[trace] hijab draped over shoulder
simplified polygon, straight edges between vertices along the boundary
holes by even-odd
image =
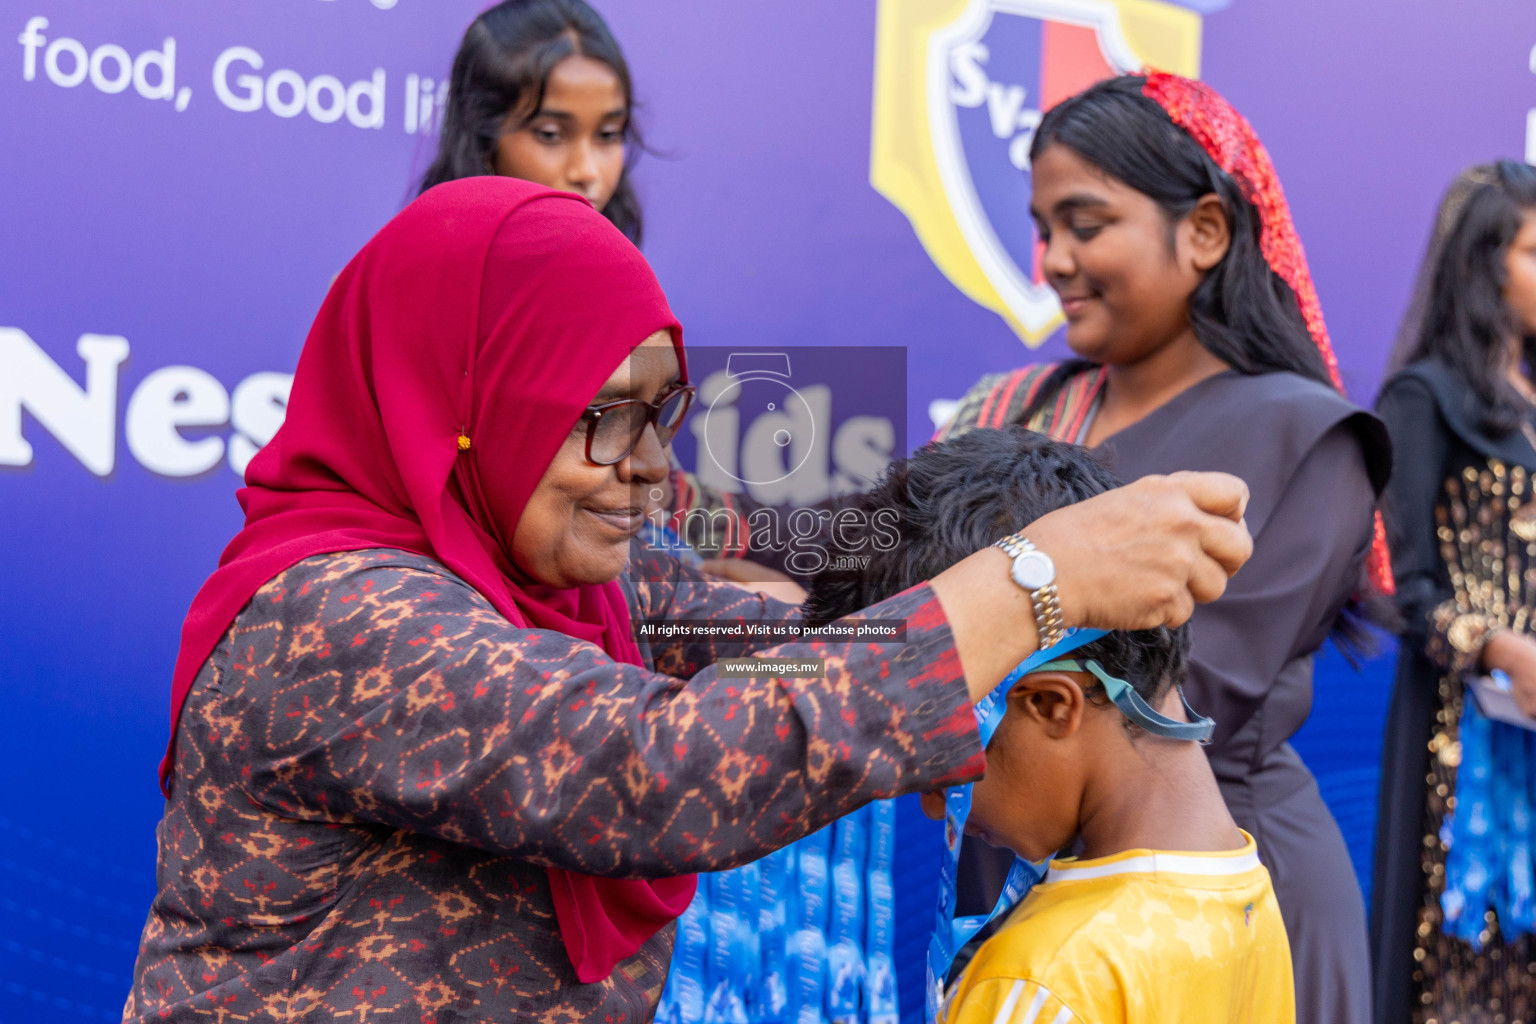
[[[487,176],[449,182],[423,194],[371,239],[336,279],[309,333],[297,369],[284,426],[251,463],[238,497],[247,519],[188,610],[173,678],[171,735],[195,677],[241,609],[264,583],[305,558],[324,553],[375,548],[400,549],[436,559],[473,587],[514,627],[554,630],[598,645],[617,661],[641,665],[622,591],[616,581],[561,589],[545,586],[517,570],[510,543],[528,501],[586,405],[637,345],[660,330],[669,331],[684,368],[680,328],[651,269],[629,240],[579,197],[508,178]],[[696,887],[692,876],[650,882],[594,878],[552,868],[548,872],[562,935],[581,982],[598,981],[686,907]],[[173,786],[169,752],[160,770],[163,789]]]

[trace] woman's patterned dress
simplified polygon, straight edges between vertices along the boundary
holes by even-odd
[[[598,985],[577,983],[557,926],[544,866],[610,876],[657,877],[734,867],[803,836],[871,800],[975,779],[985,766],[947,620],[926,584],[873,607],[867,616],[908,621],[905,644],[791,645],[773,652],[827,660],[825,679],[717,678],[714,661],[750,648],[654,641],[642,644],[648,668],[615,663],[600,649],[560,634],[512,627],[470,587],[430,558],[377,549],[310,558],[273,579],[252,598],[200,673],[180,720],[172,794],[159,830],[159,891],[146,924],[124,1021],[234,1022],[639,1022],[650,1018],[665,981],[674,929],[667,926]],[[708,583],[667,557],[637,550],[627,582],[636,624],[683,619],[781,621],[794,611],[731,586]]]

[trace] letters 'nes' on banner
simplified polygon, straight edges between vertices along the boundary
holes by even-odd
[[[162,153],[169,162],[203,160],[210,182],[174,191],[158,206],[155,187],[117,192],[108,171],[70,203],[83,214],[85,203],[129,229],[166,231],[164,218],[197,210],[213,221],[239,222],[271,202],[323,209],[324,189],[311,196],[285,189],[267,189],[219,195],[218,179],[228,174],[204,147],[263,156],[282,152],[317,169],[368,153],[367,135],[388,135],[392,155],[373,177],[392,183],[393,196],[375,214],[379,224],[404,197],[416,137],[432,139],[446,102],[446,56],[460,18],[472,16],[469,4],[443,4],[438,43],[406,62],[392,59],[401,46],[338,45],[322,37],[297,46],[276,23],[242,25],[239,13],[211,20],[189,8],[163,5],[153,13],[54,1],[16,21],[14,84],[21,87],[8,106],[25,122],[38,113],[65,129],[104,116],[152,138],[174,135]],[[236,376],[223,372],[228,348],[217,341],[187,347],[205,356],[199,364],[144,365],[164,361],[162,338],[124,330],[122,309],[85,323],[63,324],[73,337],[57,338],[54,324],[0,317],[0,467],[32,466],[33,448],[23,435],[23,409],[91,474],[110,477],[124,455],[161,478],[199,477],[225,462],[236,477],[281,423],[301,329],[264,344],[266,367]],[[131,172],[150,152],[110,148],[117,167]],[[197,306],[236,298],[242,287],[225,285],[198,298]],[[162,241],[178,248],[191,244],[194,233],[172,231]],[[92,277],[100,301],[122,282]],[[343,9],[336,0],[331,21],[365,12]],[[152,305],[159,288],[139,291],[138,303]],[[397,6],[394,0],[373,0],[374,15]],[[362,44],[386,26],[376,22],[358,36]],[[154,326],[179,334],[174,314]],[[110,195],[134,207],[111,213]],[[48,204],[49,194],[32,191],[27,202]],[[338,270],[346,250],[328,246]],[[47,163],[47,152],[33,147],[32,157]]]

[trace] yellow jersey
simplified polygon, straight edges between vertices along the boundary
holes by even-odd
[[[1295,1024],[1293,975],[1288,941],[1268,871],[1260,864],[1253,839],[1245,833],[1245,847],[1223,853],[1180,853],[1133,850],[1102,859],[1053,861],[1044,880],[1034,887],[998,933],[985,943],[948,994],[941,1019],[949,1024]]]

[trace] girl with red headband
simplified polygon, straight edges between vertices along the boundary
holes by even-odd
[[[1032,209],[1042,245],[1041,270],[1060,298],[1067,319],[1066,342],[1080,358],[985,378],[969,392],[940,436],[1013,422],[1101,450],[1126,480],[1184,469],[1219,469],[1242,476],[1254,493],[1246,518],[1255,536],[1255,557],[1222,600],[1195,614],[1188,700],[1218,725],[1208,753],[1235,821],[1256,838],[1260,856],[1272,874],[1291,943],[1297,987],[1296,1019],[1321,1024],[1368,1024],[1370,983],[1364,905],[1344,841],[1306,766],[1288,743],[1310,709],[1313,655],[1360,593],[1391,588],[1374,507],[1389,470],[1389,451],[1380,421],[1345,400],[1316,296],[1271,160],[1245,120],[1211,89],[1188,79],[1156,72],[1104,81],[1048,111],[1032,144]]]

